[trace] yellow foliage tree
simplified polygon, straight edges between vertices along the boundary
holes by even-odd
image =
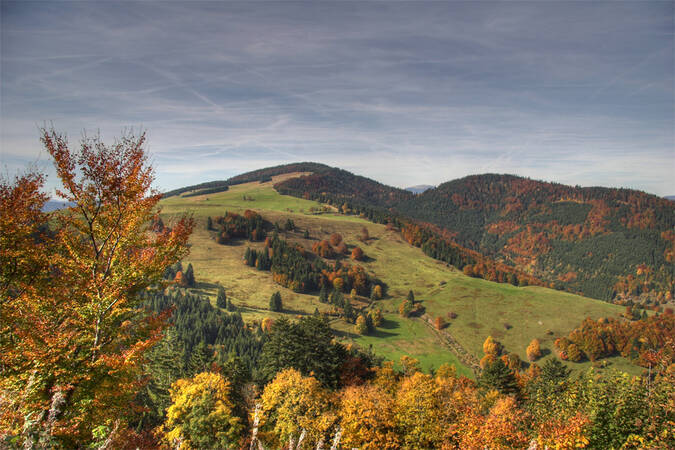
[[[540,343],[538,339],[533,339],[528,346],[526,350],[527,357],[530,361],[534,361],[541,357],[541,352]]]
[[[262,407],[260,425],[270,443],[279,448],[292,438],[297,439],[305,430],[305,442],[316,443],[326,437],[336,420],[334,409],[329,392],[323,388],[314,377],[304,377],[296,370],[291,368],[279,372],[272,382],[266,386],[261,398]]]
[[[439,448],[450,425],[446,419],[447,409],[442,403],[443,396],[439,394],[439,387],[431,377],[421,372],[417,372],[404,379],[396,395],[395,404],[395,413],[396,423],[402,435],[404,447],[411,448]]]
[[[484,342],[483,346],[483,350],[486,355],[490,355],[495,357],[498,356],[501,350],[501,345],[497,341],[492,338],[492,336],[488,336]]]
[[[340,420],[343,431],[342,444],[347,448],[358,448],[363,450],[372,449],[395,449],[400,448],[400,441],[395,429],[394,408],[394,401],[392,396],[386,391],[377,385],[366,385],[349,387],[341,392],[340,405]]]
[[[219,374],[208,372],[203,372],[190,379],[177,380],[170,389],[172,404],[167,411],[167,419],[164,427],[165,431],[164,440],[169,446],[173,447],[177,445],[182,449],[217,448],[227,448],[234,447],[239,444],[244,427],[240,418],[233,414],[234,405],[231,399],[231,384]]]

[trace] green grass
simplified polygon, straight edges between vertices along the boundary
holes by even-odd
[[[206,217],[220,215],[226,211],[241,212],[247,209],[259,211],[267,221],[284,223],[290,216],[298,227],[298,231],[284,234],[284,238],[309,248],[318,239],[325,239],[333,232],[340,232],[349,246],[360,245],[368,259],[362,265],[388,285],[388,297],[377,302],[385,313],[386,324],[372,336],[360,336],[353,333],[353,326],[340,320],[334,320],[331,324],[345,342],[353,342],[366,349],[372,345],[373,352],[396,362],[405,354],[417,358],[425,370],[438,367],[445,362],[456,364],[459,373],[470,375],[470,370],[459,363],[456,358],[420,319],[404,319],[397,314],[398,308],[410,289],[430,317],[443,316],[449,324],[446,330],[465,348],[479,359],[482,355],[482,344],[489,334],[504,344],[506,350],[524,357],[527,345],[534,338],[540,339],[546,358],[553,355],[552,343],[555,338],[565,335],[587,317],[594,318],[616,316],[622,312],[620,307],[603,302],[539,287],[517,287],[467,277],[452,267],[423,255],[421,250],[408,245],[397,233],[358,217],[328,213],[316,214],[325,207],[316,202],[280,195],[271,187],[279,178],[269,183],[251,183],[234,186],[227,192],[191,197],[174,197],[162,200],[163,215],[168,222],[175,215],[189,210],[198,223],[190,241],[192,253],[184,260],[193,264],[196,276],[204,293],[215,298],[215,283],[222,284],[247,321],[283,315],[267,310],[270,296],[276,291],[281,292],[286,315],[312,314],[315,310],[327,311],[329,306],[319,303],[316,295],[298,294],[275,284],[270,273],[258,271],[242,264],[245,247],[262,247],[261,243],[238,242],[233,245],[217,245],[205,228]],[[640,369],[621,358],[611,358],[612,367],[635,373]],[[371,238],[366,244],[357,240],[363,227],[367,228]],[[573,364],[569,365],[576,370],[585,370],[591,363]],[[310,240],[303,239],[303,230],[310,230]],[[449,312],[457,313],[457,318],[453,320],[446,318]]]

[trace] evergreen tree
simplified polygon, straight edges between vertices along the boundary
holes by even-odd
[[[496,359],[496,360],[485,367],[479,379],[479,386],[486,390],[496,390],[505,395],[518,394],[518,386],[514,374],[505,364],[500,357]]]
[[[213,228],[213,222],[211,217],[209,215],[207,218],[207,225],[206,229],[208,230],[212,230]]]
[[[303,237],[305,239],[309,239],[310,237],[309,231],[307,228],[304,232]]]
[[[194,273],[193,268],[191,263],[189,263],[184,275],[185,282],[188,287],[195,287],[196,282],[195,281]]]
[[[412,290],[410,290],[408,294],[407,299],[411,304],[414,304],[415,300],[415,298]]]
[[[548,360],[542,365],[542,369],[540,377],[540,381],[556,385],[567,380],[571,373],[571,369],[567,368],[564,364],[557,359],[553,358]]]
[[[218,288],[217,298],[216,305],[220,308],[226,309],[228,307],[228,303],[226,293],[223,287],[219,285]]]
[[[328,291],[326,287],[324,286],[322,286],[319,296],[319,301],[322,303],[328,303],[329,299]]]
[[[192,350],[190,355],[189,366],[189,373],[193,376],[197,374],[208,370],[212,359],[209,353],[207,346],[204,341],[200,341]]]
[[[282,311],[282,299],[279,291],[277,291],[271,296],[270,300],[269,307],[271,311],[279,312]]]
[[[227,311],[231,312],[235,312],[236,311],[236,307],[229,298],[228,300],[227,298],[227,308],[226,306]]]
[[[332,387],[337,387],[340,377],[340,367],[348,357],[348,353],[342,344],[334,342],[334,336],[326,317],[307,316],[294,323],[285,318],[275,321],[264,345],[261,357],[261,374],[264,381],[271,381],[278,372],[286,368],[293,367],[307,377],[311,374],[323,384]]]
[[[346,321],[350,323],[353,323],[355,319],[355,313],[350,301],[348,297],[347,299],[344,299],[344,301],[343,314]]]

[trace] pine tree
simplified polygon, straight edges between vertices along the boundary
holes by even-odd
[[[542,365],[541,374],[540,376],[542,381],[554,384],[557,384],[564,381],[568,378],[571,373],[571,369],[567,368],[564,364],[557,359],[553,358],[548,360]]]
[[[208,370],[212,358],[210,357],[208,349],[204,341],[200,341],[192,350],[190,355],[189,366],[189,371],[192,376],[205,371]]]
[[[195,287],[195,282],[194,271],[191,263],[189,263],[187,268],[184,274],[185,283],[187,287]]]
[[[206,229],[208,230],[212,230],[213,228],[213,222],[211,216],[207,217],[207,225]]]
[[[305,229],[307,230],[305,230],[303,235],[304,239],[309,239],[310,237],[309,230]]]
[[[271,311],[280,312],[282,309],[282,299],[279,291],[277,291],[271,296],[270,301],[269,307]]]
[[[226,293],[223,287],[219,285],[218,288],[217,298],[216,305],[220,308],[227,309],[228,305]]]
[[[412,290],[410,290],[408,294],[407,299],[411,304],[414,304],[415,300],[415,298]]]
[[[329,299],[328,297],[329,297],[327,288],[324,286],[322,286],[319,296],[319,301],[322,303],[328,303]]]
[[[486,390],[496,390],[505,395],[509,395],[518,393],[518,386],[515,377],[513,373],[499,357],[496,360],[485,367],[481,375],[478,383],[480,387]]]

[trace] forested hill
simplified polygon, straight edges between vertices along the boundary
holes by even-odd
[[[663,299],[673,295],[673,248],[675,244],[675,206],[671,201],[639,191],[596,187],[582,188],[538,181],[510,175],[487,174],[472,176],[448,182],[397,205],[397,209],[405,215],[440,226],[454,232],[458,243],[501,261],[514,264],[564,288],[598,298],[609,299],[622,294]]]
[[[670,300],[674,294],[675,222],[675,204],[669,200],[635,190],[594,187],[584,188],[533,180],[517,176],[491,174],[470,176],[445,183],[417,195],[346,171],[321,164],[304,162],[284,165],[249,172],[223,181],[206,183],[168,192],[166,196],[188,192],[192,195],[227,189],[228,185],[257,181],[269,181],[272,176],[289,173],[302,173],[306,175],[277,182],[274,187],[279,193],[329,203],[348,211],[365,213],[369,218],[381,221],[392,215],[442,227],[460,245],[480,253],[495,261],[514,266],[556,287],[595,298],[655,302]]]
[[[336,169],[330,167],[319,163],[307,162],[299,162],[260,169],[235,176],[225,180],[216,180],[189,186],[165,192],[162,196],[165,198],[191,192],[198,194],[204,194],[227,190],[228,186],[257,181],[263,182],[268,181],[274,176],[289,173],[302,172],[321,173]]]
[[[339,206],[345,204],[357,206],[366,206],[372,208],[387,209],[409,201],[414,198],[414,194],[405,190],[385,185],[368,178],[356,175],[344,170],[336,168],[330,168],[327,170],[317,171],[310,175],[286,180],[275,185],[275,189],[282,194],[290,195],[322,201],[328,201]]]

